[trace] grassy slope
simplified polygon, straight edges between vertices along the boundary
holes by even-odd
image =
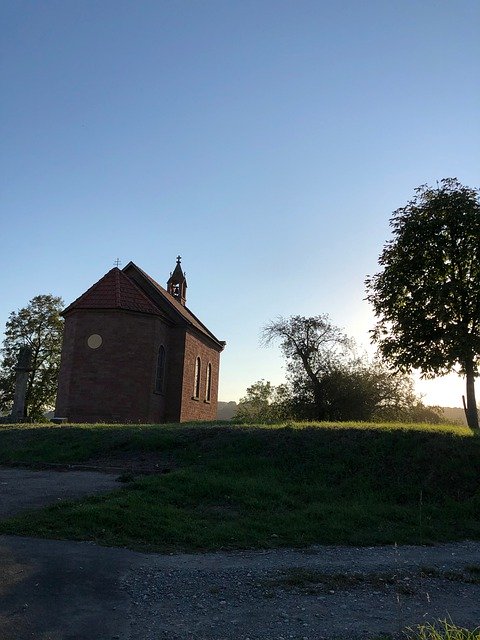
[[[123,452],[154,452],[175,462],[173,472],[163,475],[141,477],[105,496],[62,504],[0,523],[0,532],[94,540],[106,544],[166,550],[265,547],[319,543],[353,544],[418,543],[480,537],[480,441],[466,429],[412,425],[336,424],[255,426],[257,427],[200,425],[125,426],[85,425],[50,427],[11,426],[0,429],[0,462],[81,462],[105,453],[113,455]]]

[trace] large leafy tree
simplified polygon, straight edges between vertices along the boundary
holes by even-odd
[[[457,179],[447,178],[435,187],[423,185],[416,189],[414,198],[403,207],[394,212],[390,222],[394,236],[385,246],[378,261],[383,270],[366,280],[368,294],[367,299],[372,303],[377,320],[372,335],[385,359],[400,371],[420,370],[425,377],[433,377],[455,371],[466,375],[467,419],[470,427],[478,430],[479,424],[475,396],[474,382],[478,372],[480,349],[480,206],[478,190],[463,186]]]
[[[43,412],[54,407],[62,342],[63,322],[60,314],[63,304],[62,298],[49,295],[38,295],[32,299],[26,307],[11,313],[6,324],[2,353],[3,358],[0,369],[0,411],[5,412],[10,411],[14,396],[17,358],[21,347],[26,345],[32,349],[31,368],[28,381],[26,401],[26,417],[33,419],[41,419]]]

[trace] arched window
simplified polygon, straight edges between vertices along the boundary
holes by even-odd
[[[211,381],[212,367],[211,363],[208,363],[206,371],[206,386],[205,401],[210,403],[211,399]]]
[[[166,358],[165,349],[162,344],[159,348],[157,358],[156,376],[155,381],[155,392],[160,393],[164,393],[165,379],[165,364]]]
[[[201,362],[200,357],[197,357],[195,363],[195,367],[194,390],[194,398],[198,399],[200,395],[200,389],[201,367]]]

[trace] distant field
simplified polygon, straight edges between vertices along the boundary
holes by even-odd
[[[464,426],[467,426],[467,422],[465,412],[463,408],[453,407],[442,407],[442,410],[445,421],[446,421]]]
[[[480,440],[465,427],[407,424],[316,423],[240,426],[216,423],[187,425],[81,425],[51,426],[11,425],[0,427],[0,464],[80,464],[97,467],[107,466],[120,469],[126,482],[110,494],[73,503],[65,503],[0,523],[0,532],[97,541],[103,544],[162,550],[175,550],[301,546],[317,543],[355,544],[422,543],[460,539],[480,539]]]

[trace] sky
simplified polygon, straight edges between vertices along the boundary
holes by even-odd
[[[0,4],[1,99],[0,104],[0,175],[1,269],[0,328],[10,314],[42,292],[61,296],[67,305],[110,270],[117,258],[125,265],[131,260],[164,285],[180,253],[188,282],[187,306],[228,346],[222,354],[220,400],[238,400],[252,383],[262,378],[277,384],[284,380],[283,362],[278,347],[260,347],[261,327],[278,316],[326,314],[367,350],[374,317],[365,299],[365,277],[379,271],[377,259],[390,234],[389,222],[392,212],[413,197],[415,187],[451,176],[471,187],[479,186],[480,144],[480,85],[477,78],[480,55],[480,3],[476,0],[202,0],[74,0],[3,0]],[[464,381],[453,376],[416,386],[429,403],[460,407]]]

